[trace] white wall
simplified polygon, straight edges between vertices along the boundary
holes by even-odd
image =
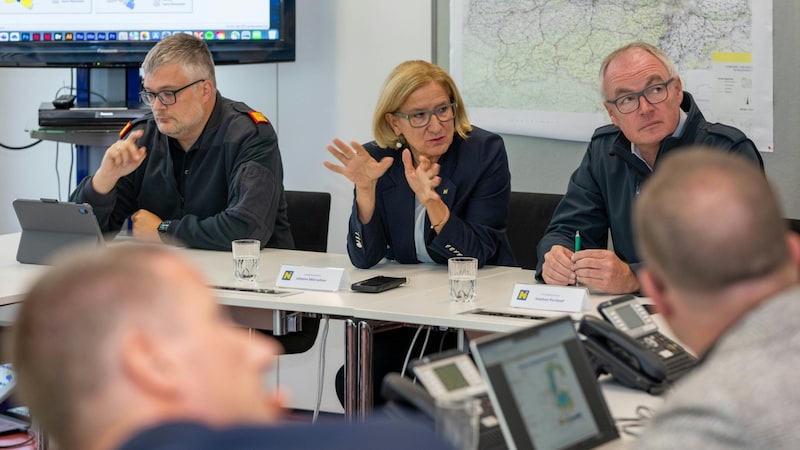
[[[0,69],[0,114],[0,143],[12,146],[22,146],[33,142],[26,130],[36,126],[38,118],[38,108],[41,102],[53,99],[57,90],[70,82],[70,74],[68,69]],[[58,188],[55,170],[56,143],[51,142],[44,142],[30,149],[21,151],[0,150],[0,233],[19,231],[19,227],[11,205],[12,201],[17,198],[57,198]],[[71,179],[69,172],[70,144],[60,144],[59,149],[59,166],[62,182],[62,197],[67,198],[69,189],[68,183]]]
[[[332,192],[333,197],[329,251],[345,252],[346,230],[352,196],[352,186],[347,180],[326,170],[321,162],[329,157],[325,147],[333,137],[363,142],[371,139],[371,116],[378,92],[386,76],[395,65],[407,59],[431,59],[431,0],[378,1],[370,0],[297,0],[297,62],[268,65],[247,65],[218,68],[218,86],[224,96],[243,101],[265,113],[276,127],[283,157],[286,189]],[[31,142],[25,127],[36,126],[36,112],[40,102],[52,99],[58,87],[69,83],[69,71],[65,69],[17,69],[1,68],[0,73],[0,104],[5,105],[0,120],[0,142],[11,145],[21,145]],[[20,230],[10,204],[14,198],[57,197],[54,165],[56,144],[47,142],[26,151],[16,152],[0,150],[0,234]],[[67,145],[62,144],[61,170],[63,184],[62,197],[67,198],[67,179],[72,185],[73,175],[68,174]]]
[[[365,142],[372,139],[371,130],[372,113],[380,88],[389,72],[400,62],[410,59],[431,59],[431,0],[380,1],[368,0],[342,0],[322,2],[315,0],[297,0],[297,62],[278,65],[279,135],[286,173],[285,184],[288,189],[326,191],[332,193],[329,251],[344,252],[348,221],[352,200],[352,184],[343,177],[324,168],[322,161],[329,158],[326,147],[335,136],[347,141]]]

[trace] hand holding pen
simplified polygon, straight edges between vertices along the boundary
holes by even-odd
[[[576,280],[576,275],[574,270],[575,266],[573,259],[574,254],[573,249],[563,245],[553,245],[549,251],[544,255],[542,267],[542,275],[543,279],[547,284],[567,286],[575,284]]]
[[[574,238],[574,253],[578,253],[581,249],[581,240],[580,231],[576,230]],[[579,282],[577,277],[577,273],[575,273],[575,287],[580,286],[580,282]]]

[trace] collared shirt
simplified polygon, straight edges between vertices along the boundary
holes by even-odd
[[[426,232],[425,227],[426,210],[415,196],[415,217],[414,240],[416,252],[416,256],[419,261],[425,263],[434,263],[433,259],[429,255],[425,239]]]

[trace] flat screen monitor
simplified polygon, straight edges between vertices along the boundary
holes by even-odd
[[[189,33],[205,39],[217,64],[232,64],[295,61],[295,0],[235,0],[229,1],[191,0],[5,0],[0,3],[0,66],[13,67],[61,66],[66,67],[138,67],[149,49],[159,40],[174,33]]]

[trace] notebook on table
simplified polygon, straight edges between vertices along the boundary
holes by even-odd
[[[51,257],[57,253],[73,246],[103,245],[104,239],[96,218],[91,206],[87,204],[79,204],[46,199],[36,200],[18,199],[13,201],[13,206],[22,230],[16,260],[22,263],[37,264],[47,264]]]
[[[568,315],[511,333],[491,335],[474,340],[470,344],[475,361],[484,379],[506,442],[509,449],[524,449],[551,450],[592,448],[618,438],[618,433],[614,422],[572,322]]]

